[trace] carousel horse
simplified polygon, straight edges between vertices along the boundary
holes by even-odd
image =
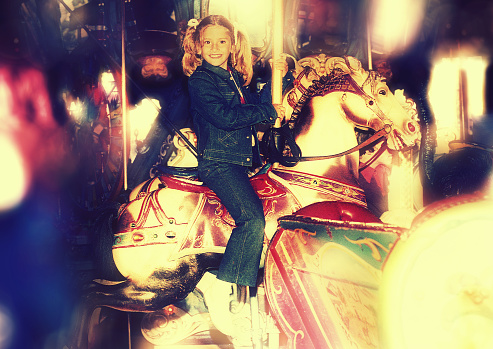
[[[296,213],[306,216],[345,221],[356,221],[375,224],[382,222],[367,210],[364,193],[358,186],[359,149],[354,128],[374,130],[376,136],[371,139],[386,138],[389,148],[398,151],[415,145],[420,132],[415,113],[405,100],[399,101],[391,92],[385,82],[376,72],[364,70],[357,59],[350,57],[331,57],[326,60],[323,74],[318,75],[305,59],[305,67],[299,67],[293,89],[285,95],[284,102],[289,116],[287,123],[303,155],[298,154],[293,162],[276,166],[266,165],[251,177],[252,183],[263,203],[266,217],[266,245],[273,237],[280,217]],[[153,312],[183,299],[194,290],[207,271],[218,267],[234,222],[215,194],[190,174],[184,174],[172,168],[170,173],[163,171],[133,192],[129,202],[120,207],[112,249],[114,262],[125,280],[116,283],[96,282],[88,289],[81,323],[73,349],[84,347],[87,320],[96,307],[107,307],[123,311]],[[283,159],[293,151],[289,147],[280,150]],[[211,314],[215,311],[209,306]]]

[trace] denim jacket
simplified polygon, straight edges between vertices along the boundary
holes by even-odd
[[[253,159],[259,159],[258,148],[258,142],[253,126],[259,123],[274,123],[277,113],[269,100],[261,99],[258,95],[251,93],[242,86],[243,82],[238,73],[233,68],[229,71],[203,61],[202,65],[198,67],[190,77],[188,82],[194,127],[198,138],[199,164],[202,159],[236,164],[244,166],[252,166]],[[241,104],[240,94],[237,88],[240,88],[247,104]],[[252,148],[252,137],[254,137],[256,146]]]

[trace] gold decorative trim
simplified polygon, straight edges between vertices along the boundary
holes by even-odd
[[[376,261],[381,262],[382,260],[382,256],[378,249],[378,247],[379,247],[388,254],[393,244],[389,244],[389,248],[385,248],[382,244],[375,240],[376,239],[367,238],[356,240],[349,239],[347,236],[345,236],[346,240],[359,246],[365,245],[370,248],[372,252],[372,256]]]
[[[365,207],[367,207],[366,198],[363,189],[324,177],[283,169],[276,169],[271,172],[285,180],[291,184],[314,190],[323,193],[328,194],[348,202],[353,202]]]

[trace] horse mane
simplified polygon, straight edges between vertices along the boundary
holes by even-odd
[[[333,57],[335,61],[331,61],[332,65],[330,71],[327,75],[321,76],[319,80],[314,80],[310,86],[304,91],[294,107],[291,116],[287,122],[291,130],[300,129],[300,127],[296,127],[300,121],[299,117],[303,108],[311,98],[318,96],[324,96],[329,93],[335,91],[342,91],[347,92],[360,93],[352,75],[357,74],[361,76],[365,71],[361,68],[356,69],[341,61],[342,58],[338,57]],[[376,85],[375,80],[379,73],[373,72],[375,74],[368,74],[363,83],[361,88],[369,82],[372,86],[372,93],[373,91],[373,87]]]

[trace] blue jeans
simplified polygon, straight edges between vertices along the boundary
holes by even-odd
[[[251,185],[247,172],[248,168],[240,165],[205,160],[201,160],[199,164],[199,177],[219,198],[234,220],[236,225],[227,244],[225,252],[217,274],[218,279],[236,284],[255,287],[256,285],[264,237],[265,221],[262,203]]]

